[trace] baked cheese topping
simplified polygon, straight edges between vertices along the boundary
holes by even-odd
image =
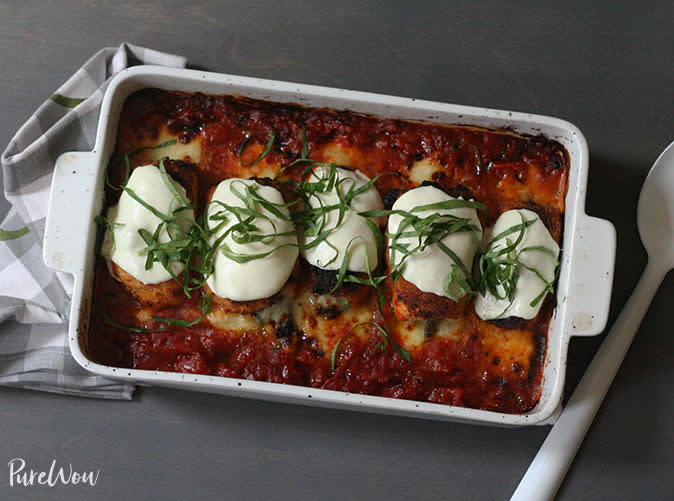
[[[487,290],[485,295],[478,294],[475,303],[475,309],[479,317],[485,320],[490,320],[514,316],[529,320],[534,318],[538,314],[546,294],[547,284],[554,281],[560,248],[536,212],[526,209],[508,210],[500,215],[492,228],[486,232],[487,250],[496,252],[517,242],[520,235],[520,227],[523,234],[519,242],[511,252],[494,258],[496,263],[509,259],[516,260],[518,277],[513,298],[498,297]],[[500,284],[497,289],[499,296],[505,296],[505,288]],[[501,234],[501,238],[493,239]]]
[[[101,251],[108,263],[113,262],[136,279],[145,284],[156,284],[172,279],[171,272],[178,276],[184,269],[184,264],[178,261],[169,261],[170,272],[160,263],[156,261],[146,270],[147,252],[148,245],[141,236],[139,230],[144,230],[153,235],[160,226],[157,241],[162,244],[172,240],[166,224],[162,224],[162,219],[134,198],[128,191],[124,190],[119,199],[118,204],[109,208],[107,215],[109,224],[103,240]],[[172,218],[182,229],[172,228],[173,237],[182,232],[187,234],[194,223],[194,214],[192,209],[185,206],[183,201],[187,199],[185,189],[167,174],[163,175],[159,168],[154,165],[147,165],[134,168],[125,187],[146,204],[168,218]],[[168,185],[168,181],[183,199],[178,199]]]
[[[448,292],[444,286],[453,266],[458,265],[452,256],[443,250],[439,244],[443,244],[457,256],[469,274],[472,268],[473,260],[482,236],[482,227],[478,218],[476,209],[471,207],[462,207],[446,209],[415,210],[421,206],[455,200],[459,200],[432,186],[421,186],[408,191],[399,197],[392,207],[392,211],[400,211],[421,218],[425,218],[434,214],[451,216],[468,220],[477,231],[459,231],[447,234],[439,242],[424,246],[426,237],[417,236],[415,227],[409,224],[404,224],[405,216],[394,212],[389,216],[388,233],[396,237],[389,237],[389,256],[394,267],[399,266],[402,261],[402,276],[422,291],[445,297],[459,297],[463,295],[460,286],[455,282],[450,283]],[[392,248],[394,241],[396,246],[405,247],[409,250],[418,249],[405,257],[403,253]]]
[[[218,296],[236,301],[248,301],[266,298],[279,292],[288,279],[298,256],[297,237],[282,195],[276,188],[262,185],[251,179],[231,178],[221,182],[214,192],[207,210],[208,226],[214,233],[209,244],[219,246],[214,255],[214,272],[207,279],[208,286]],[[264,201],[257,200],[246,193],[248,187]],[[283,217],[273,213],[278,211]]]
[[[370,178],[359,172],[336,168],[334,183],[325,183],[328,189],[324,191],[318,190],[310,194],[308,201],[311,208],[321,212],[320,222],[323,232],[329,232],[326,238],[315,245],[311,245],[319,236],[303,236],[302,254],[309,263],[319,268],[327,270],[338,270],[347,257],[347,271],[364,272],[374,270],[378,264],[377,240],[367,223],[367,219],[358,213],[383,209],[382,200],[376,188],[372,185],[354,197],[346,208],[341,211],[337,208],[348,195],[350,190],[357,190],[370,182]],[[331,169],[322,166],[315,169],[307,181],[311,184],[327,180],[331,173]],[[376,225],[380,218],[372,218]]]

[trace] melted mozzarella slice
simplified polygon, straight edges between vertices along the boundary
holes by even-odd
[[[221,182],[214,191],[211,202],[208,207],[208,224],[211,229],[217,229],[211,239],[211,246],[224,235],[214,256],[214,273],[207,277],[207,284],[216,295],[235,301],[248,301],[266,298],[278,293],[289,278],[298,254],[296,234],[282,195],[279,191],[272,187],[262,185],[250,179],[232,178]],[[257,228],[246,233],[232,227],[240,223],[237,212],[226,207],[242,208],[246,207],[246,202],[251,203],[258,215],[246,222]],[[276,207],[272,207],[284,215],[283,219],[257,201],[252,201],[246,194],[246,187],[253,187],[257,195]],[[226,255],[223,251],[232,253],[236,256],[261,256],[240,263]],[[266,237],[260,240],[248,242],[236,242],[245,234]],[[242,214],[244,220],[250,215]],[[243,200],[237,193],[243,196]]]
[[[421,186],[408,191],[399,197],[392,208],[422,218],[436,214],[452,216],[469,220],[470,224],[477,228],[477,231],[458,231],[444,236],[440,241],[456,255],[469,273],[472,268],[473,259],[482,236],[482,227],[477,215],[476,209],[469,207],[446,209],[414,210],[421,206],[453,200],[457,200],[434,186]],[[405,247],[410,251],[422,244],[419,236],[408,235],[389,238],[389,255],[393,266],[398,266],[403,259],[402,276],[422,291],[446,297],[451,297],[444,287],[445,281],[455,262],[453,257],[444,252],[436,242],[409,254],[405,259],[403,253],[390,248],[393,243]],[[388,218],[388,233],[394,235],[415,232],[414,228],[408,223],[401,225],[408,217],[394,213]],[[461,289],[456,282],[450,284],[450,290],[455,297],[461,296]]]
[[[494,250],[502,249],[507,245],[506,240],[512,244],[518,239],[519,231],[513,232],[495,241],[491,239],[526,221],[535,221],[525,228],[523,238],[513,251],[519,262],[518,266],[519,277],[516,285],[514,298],[512,305],[508,298],[500,299],[488,292],[486,296],[478,295],[475,302],[475,309],[479,317],[486,320],[515,316],[525,319],[533,319],[538,313],[543,302],[542,297],[535,306],[530,305],[545,289],[546,283],[537,275],[536,271],[548,282],[552,282],[555,277],[559,247],[537,214],[529,209],[508,210],[501,214],[494,225],[487,233],[488,248]],[[500,285],[499,294],[503,296],[503,289]],[[542,246],[549,251],[541,250]]]
[[[374,270],[378,264],[377,240],[367,222],[367,218],[360,216],[359,212],[384,209],[379,193],[374,186],[370,186],[354,197],[350,204],[344,211],[340,222],[340,209],[324,210],[322,217],[323,231],[329,231],[327,238],[316,245],[309,248],[305,248],[316,240],[316,236],[303,237],[303,245],[302,254],[309,263],[319,268],[327,270],[336,270],[340,268],[346,255],[347,257],[347,270],[354,272],[364,272]],[[309,201],[310,206],[315,209],[333,207],[340,204],[350,190],[361,188],[371,180],[360,172],[338,168],[335,175],[336,179],[332,189],[311,194]],[[323,179],[327,179],[330,174],[330,169],[326,167],[318,167],[309,178],[307,182],[317,182]],[[372,218],[376,225],[380,222],[380,218]]]
[[[148,246],[139,234],[139,230],[143,229],[154,235],[158,227],[162,226],[158,235],[158,242],[166,243],[173,239],[159,217],[132,197],[127,191],[122,191],[118,204],[108,209],[107,218],[110,223],[104,237],[101,251],[108,261],[112,261],[143,284],[156,284],[172,279],[171,273],[159,262],[153,263],[149,270],[145,268],[147,256],[143,252]],[[183,199],[187,200],[185,189],[167,174],[165,179],[159,168],[154,165],[144,165],[134,169],[126,185],[140,199],[160,213],[178,223],[183,230],[170,229],[174,239],[183,239],[194,222],[194,214],[192,209],[186,208],[182,200],[176,197],[167,184],[167,179]],[[174,275],[180,274],[184,269],[184,265],[178,261],[170,261],[169,267]]]

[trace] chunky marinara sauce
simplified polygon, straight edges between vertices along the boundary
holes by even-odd
[[[372,321],[387,322],[395,339],[410,352],[411,362],[397,354],[390,343],[383,349],[382,336],[375,327],[364,327],[365,335],[344,336],[353,325],[339,316],[327,319],[304,318],[271,332],[262,328],[218,328],[208,318],[189,328],[173,326],[163,332],[139,333],[111,325],[106,316],[117,324],[153,329],[161,325],[152,319],[152,315],[193,320],[199,317],[199,290],[175,306],[141,304],[109,272],[104,259],[98,257],[88,350],[94,360],[113,366],[233,377],[440,403],[518,414],[533,409],[539,398],[548,327],[556,301],[549,293],[538,316],[532,320],[510,319],[488,322],[480,320],[471,307],[452,323],[452,335],[434,335],[427,322],[397,321],[390,305],[384,306],[382,319],[370,299]],[[385,119],[349,112],[259,101],[238,97],[180,93],[148,89],[132,95],[125,104],[119,127],[116,156],[175,137],[179,143],[169,151],[196,165],[198,184],[197,213],[204,209],[209,191],[223,179],[234,177],[271,177],[301,156],[304,129],[312,160],[338,163],[361,171],[371,178],[384,172],[375,185],[384,199],[390,191],[411,189],[427,179],[449,190],[458,189],[486,205],[489,212],[480,216],[486,228],[506,209],[525,207],[536,211],[560,245],[568,171],[568,156],[562,145],[548,139],[465,126],[447,126]],[[311,295],[303,290],[307,263],[298,263],[292,278],[298,302]],[[164,155],[160,151],[148,150],[131,158],[132,168]],[[265,147],[270,133],[276,137],[271,150],[264,159],[246,168]],[[284,171],[280,179],[298,179],[305,167],[299,164]],[[121,179],[124,163],[111,164],[110,179]],[[341,339],[334,371],[329,356],[336,342]],[[106,207],[116,203],[119,192],[106,192]],[[323,326],[320,336],[304,326]],[[385,296],[390,300],[390,279],[383,286]],[[285,198],[292,197],[291,190],[284,190]]]

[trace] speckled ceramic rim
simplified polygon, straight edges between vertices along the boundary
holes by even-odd
[[[615,256],[615,230],[610,222],[585,215],[584,211],[588,164],[588,148],[582,133],[572,124],[559,119],[521,113],[454,105],[338,89],[164,67],[141,66],[124,70],[113,79],[104,97],[94,151],[66,153],[57,160],[45,235],[44,255],[47,265],[74,276],[74,294],[70,313],[69,340],[73,357],[88,371],[112,378],[140,383],[275,401],[434,419],[509,426],[539,424],[553,422],[560,409],[569,340],[574,335],[595,335],[604,329],[608,314]],[[297,103],[308,106],[344,109],[386,117],[446,124],[467,124],[491,128],[507,128],[519,133],[545,136],[558,141],[568,150],[570,161],[569,186],[567,194],[561,267],[557,296],[558,304],[550,326],[540,401],[533,410],[525,414],[506,414],[475,409],[280,384],[211,376],[117,368],[96,363],[87,357],[87,335],[92,291],[96,229],[92,218],[101,211],[103,200],[104,171],[115,144],[118,122],[124,100],[133,92],[148,87],[212,94],[235,94],[272,101]]]

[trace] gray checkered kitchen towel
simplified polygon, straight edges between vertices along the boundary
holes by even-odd
[[[80,368],[70,354],[67,339],[67,325],[72,287],[72,276],[49,269],[42,260],[42,243],[54,162],[61,153],[69,151],[88,151],[93,149],[101,101],[111,77],[129,66],[143,64],[185,67],[185,58],[124,43],[117,48],[105,48],[96,53],[34,113],[15,135],[1,157],[4,191],[11,208],[6,218],[0,224],[0,323],[13,318],[20,323],[0,324],[0,385],[12,386],[66,394],[114,399],[130,399],[135,386],[92,375]],[[27,233],[16,231],[27,227]]]

